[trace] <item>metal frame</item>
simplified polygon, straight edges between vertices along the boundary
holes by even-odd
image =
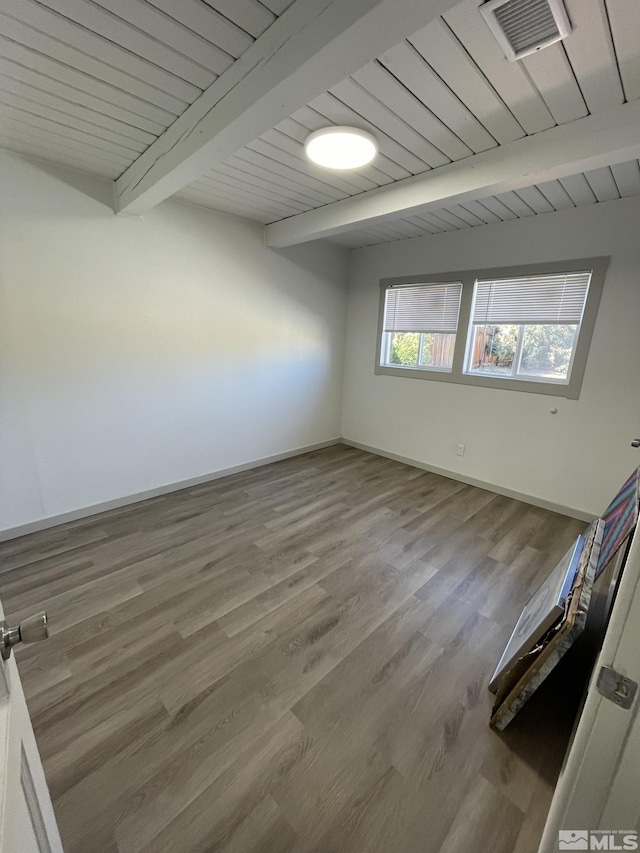
[[[565,386],[570,384],[575,356],[576,348],[582,324],[577,324],[576,335],[570,357],[567,373],[567,379],[537,378],[533,375],[522,374],[520,370],[526,332],[526,324],[511,324],[519,326],[518,335],[510,374],[505,374],[504,378],[526,382],[531,381],[544,382],[545,384]],[[499,374],[483,373],[479,371],[472,372],[471,367],[473,348],[475,341],[474,329],[478,324],[470,322],[468,330],[467,345],[465,356],[464,372],[468,375],[499,376]]]
[[[610,260],[608,256],[599,257],[571,259],[534,264],[431,273],[420,275],[381,279],[380,284],[380,296],[374,370],[375,375],[382,375],[453,383],[473,386],[540,394],[571,399],[579,399],[590,346],[606,273]],[[579,271],[591,268],[592,276],[586,303],[575,346],[569,382],[565,384],[510,377],[506,378],[464,373],[467,342],[470,326],[475,280],[486,278],[515,277],[541,274]],[[391,285],[450,282],[462,282],[462,292],[452,371],[433,370],[423,367],[390,367],[381,365],[385,293]]]
[[[451,374],[451,369],[447,367],[441,367],[422,365],[421,361],[424,350],[424,336],[431,333],[426,332],[419,333],[419,344],[416,365],[403,365],[401,369],[406,370],[427,370]],[[382,335],[380,354],[381,367],[395,367],[388,361],[393,332],[383,332]],[[445,335],[450,333],[441,333]]]

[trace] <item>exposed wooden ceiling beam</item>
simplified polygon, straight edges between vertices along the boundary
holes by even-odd
[[[265,245],[276,248],[328,237],[401,217],[465,202],[612,164],[623,162],[640,156],[640,102],[636,101],[507,144],[439,168],[274,223],[265,227]]]
[[[458,0],[296,0],[267,31],[178,118],[171,127],[134,162],[116,182],[117,211],[138,215],[170,196],[320,94],[369,61],[453,6]]]

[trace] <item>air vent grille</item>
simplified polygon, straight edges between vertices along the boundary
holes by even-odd
[[[495,10],[495,16],[510,44],[515,53],[554,36],[559,36],[559,31],[547,0],[531,0],[525,3],[520,0],[510,0]]]
[[[501,45],[508,59],[518,59],[562,39],[569,34],[571,27],[562,0],[490,0],[479,8],[490,28]]]

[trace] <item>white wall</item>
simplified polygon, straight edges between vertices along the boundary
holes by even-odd
[[[633,198],[531,218],[362,249],[352,253],[348,315],[342,433],[346,438],[544,501],[593,515],[602,510],[630,472],[640,463],[640,451],[630,449],[630,440],[640,435],[640,199]],[[543,395],[374,375],[380,278],[588,257],[612,255],[579,401]],[[456,457],[456,443],[466,443],[465,457]],[[556,416],[549,413],[551,405],[559,408]]]
[[[324,243],[277,251],[262,249],[260,226],[173,202],[163,203],[141,221],[112,216],[110,184],[0,152],[0,531],[336,438],[340,433],[346,271],[345,253]],[[349,439],[519,493],[591,514],[601,510],[640,457],[628,444],[640,431],[640,239],[640,199],[628,199],[583,209],[352,251],[344,385],[342,434]],[[583,257],[601,254],[612,256],[580,399],[573,401],[539,395],[373,375],[380,277]],[[454,455],[457,442],[468,445],[463,459]]]
[[[0,531],[338,437],[340,421],[347,260],[346,251],[323,244],[278,251],[263,249],[259,225],[173,202],[164,203],[140,221],[113,216],[109,183],[40,166],[3,151],[0,158]]]

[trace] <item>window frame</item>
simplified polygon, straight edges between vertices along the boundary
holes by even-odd
[[[457,333],[450,332],[446,333],[416,332],[420,337],[417,358],[417,363],[414,365],[398,365],[398,368],[404,370],[418,370],[451,373],[451,369],[447,367],[438,367],[430,365],[421,365],[420,361],[424,348],[424,335],[435,334],[452,335],[457,338]],[[391,342],[390,337],[383,343],[381,339],[380,348],[382,357],[383,351],[388,357]],[[392,336],[395,332],[382,332],[382,335]],[[383,367],[393,367],[387,360]]]
[[[579,399],[582,384],[604,282],[610,259],[609,255],[589,258],[573,259],[524,265],[469,269],[381,279],[374,370],[375,375],[445,382],[464,385],[541,394],[549,396]],[[469,336],[472,332],[471,313],[476,280],[579,272],[590,268],[592,274],[586,302],[574,349],[569,383],[508,377],[493,377],[485,375],[465,373],[465,361]],[[381,365],[386,290],[393,285],[439,284],[448,282],[463,282],[452,368],[448,371],[417,366],[406,367]]]

